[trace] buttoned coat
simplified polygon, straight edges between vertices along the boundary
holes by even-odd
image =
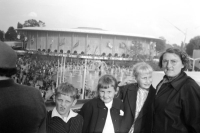
[[[121,132],[126,133],[128,133],[130,129],[133,124],[135,116],[136,104],[137,97],[138,85],[137,83],[133,83],[135,84],[131,84],[124,86],[120,87],[120,93],[119,98],[123,100],[124,108],[124,115],[121,126]],[[156,92],[153,86],[151,85],[149,89],[148,95],[140,112],[134,124],[134,133],[149,133],[151,130],[151,123],[152,119],[151,110],[151,106],[154,99],[155,93]]]
[[[44,101],[39,90],[35,89],[35,88],[18,84],[14,83],[15,82],[11,79],[7,79],[9,80],[0,80],[0,132],[3,133],[46,133],[46,110],[45,106]]]
[[[155,99],[152,110],[153,110],[153,119],[154,117],[152,132],[155,133],[200,133],[200,88],[199,86],[191,77],[187,76],[185,72],[181,72],[181,74],[175,79],[171,82],[163,84],[159,90],[160,90],[156,96]]]
[[[99,98],[95,98],[91,100],[84,104],[79,113],[83,116],[84,121],[83,128],[83,133],[102,133],[106,120],[108,110],[103,101]],[[123,110],[123,105],[121,101],[121,100],[114,98],[113,101],[112,108],[111,106],[110,113],[113,124],[115,132],[115,133],[119,133],[120,129],[120,126],[122,117],[120,114],[120,110]]]

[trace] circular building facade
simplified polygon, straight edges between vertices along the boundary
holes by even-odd
[[[124,56],[143,55],[155,55],[156,50],[155,52],[156,42],[161,39],[155,37],[149,36],[145,36],[132,34],[117,32],[112,32],[97,28],[91,28],[81,27],[73,29],[54,29],[43,27],[25,27],[21,29],[17,29],[19,34],[22,34],[27,37],[27,41],[26,48],[28,50],[41,50],[51,52],[58,51],[56,52],[84,54],[95,55]]]

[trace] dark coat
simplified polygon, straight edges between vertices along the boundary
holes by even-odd
[[[155,133],[200,133],[200,88],[198,84],[184,72],[182,72],[178,77],[171,82],[170,83],[166,83],[161,86],[160,90],[156,96],[155,101],[152,107],[153,113],[153,119],[154,117],[152,132]]]
[[[46,110],[43,98],[42,97],[40,91],[32,87],[25,86],[14,83],[15,82],[11,79],[7,79],[9,80],[0,80],[0,132],[6,133],[45,133],[46,131]]]
[[[103,130],[105,123],[107,115],[107,112],[108,110],[103,101],[98,98],[95,98],[91,100],[84,104],[79,113],[83,116],[84,119],[83,130],[82,132],[85,133],[101,133]],[[119,133],[122,116],[120,116],[120,110],[123,110],[123,105],[121,101],[121,100],[113,98],[113,104],[110,110],[110,112],[114,128],[115,132],[115,133]]]
[[[126,133],[128,133],[130,129],[133,124],[135,116],[136,104],[138,87],[137,83],[133,83],[135,84],[131,84],[124,86],[120,87],[120,93],[119,98],[123,100],[124,106],[124,115],[121,126],[121,132]],[[151,130],[151,123],[152,119],[151,112],[151,106],[154,99],[155,93],[156,92],[152,85],[150,86],[148,95],[146,100],[135,122],[134,129],[134,133],[149,133]]]
[[[66,124],[61,118],[57,117],[53,117],[53,118],[51,117],[52,113],[52,111],[49,111],[47,114],[47,133],[81,133],[82,131],[83,121],[83,117],[80,115],[78,115],[69,119],[69,120]]]

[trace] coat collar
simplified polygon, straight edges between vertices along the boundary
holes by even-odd
[[[121,102],[119,99],[115,98],[113,100],[112,107],[110,108],[120,109],[120,104],[121,106],[120,102]],[[100,108],[105,108],[106,107],[104,102],[99,98],[97,100],[97,106]]]
[[[154,87],[151,85],[149,89],[149,92],[147,97],[141,110],[139,114],[138,119],[140,118],[148,112],[151,107],[151,105],[153,101],[156,91]]]
[[[181,74],[174,80],[170,83],[177,92],[181,87],[188,77],[186,73],[185,72],[181,72]]]
[[[14,80],[12,79],[8,79],[6,80],[0,80],[0,88],[4,87],[8,87],[13,85],[14,84]]]

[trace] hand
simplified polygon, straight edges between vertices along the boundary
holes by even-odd
[[[117,85],[120,86],[124,86],[128,84],[135,83],[137,82],[134,77],[130,76],[128,76],[124,79],[122,79],[124,80]]]

